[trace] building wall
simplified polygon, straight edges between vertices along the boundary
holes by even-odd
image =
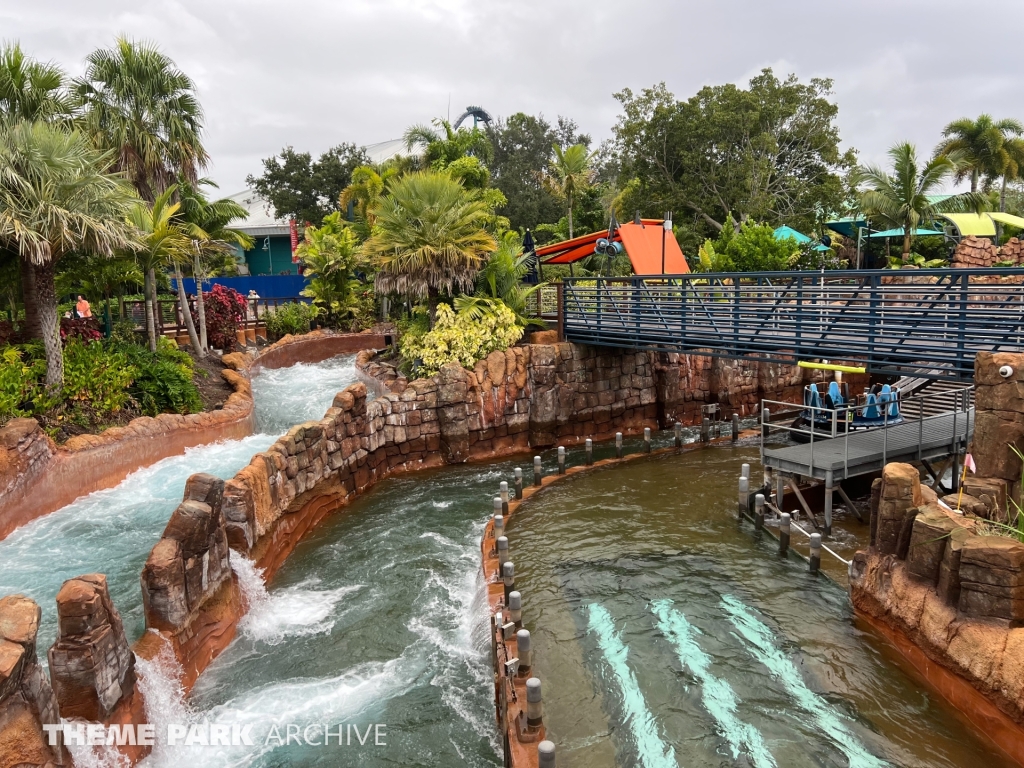
[[[253,238],[255,242],[254,248],[245,252],[245,259],[251,275],[276,275],[285,271],[290,274],[298,274],[297,265],[291,262],[291,241],[289,235],[270,235],[269,239],[270,251],[263,250],[268,236],[257,236]]]

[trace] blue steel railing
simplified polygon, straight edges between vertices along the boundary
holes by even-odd
[[[799,360],[826,360],[866,365],[872,372],[943,379],[971,379],[975,354],[980,351],[1021,351],[1024,347],[1024,267],[991,269],[880,270],[679,275],[623,278],[569,278],[564,281],[561,324],[565,339],[585,344],[707,354],[712,356],[759,359],[791,364]]]

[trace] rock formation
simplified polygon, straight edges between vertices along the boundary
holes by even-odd
[[[36,644],[37,632],[41,611],[36,603],[20,594],[0,598],[0,768],[27,765],[41,765],[49,762],[58,765],[70,764],[58,734],[56,744],[51,746],[42,726],[60,724],[59,706],[49,680],[38,662]]]

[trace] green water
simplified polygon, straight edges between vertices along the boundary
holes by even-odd
[[[659,457],[572,478],[527,503],[507,527],[524,605],[524,623],[532,632],[535,651],[534,670],[544,683],[546,722],[559,748],[559,766],[688,766],[915,766],[1008,766],[1001,754],[969,730],[937,696],[929,693],[881,638],[856,626],[845,591],[826,579],[810,577],[802,560],[778,560],[774,538],[756,539],[750,525],[736,523],[735,490],[740,463],[749,461],[760,478],[755,448],[716,448],[679,456]]]

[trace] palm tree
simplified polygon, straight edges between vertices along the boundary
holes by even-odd
[[[247,251],[255,245],[253,239],[245,233],[229,226],[232,221],[248,218],[248,210],[228,198],[209,201],[201,191],[202,186],[217,187],[211,180],[203,179],[196,185],[184,183],[179,186],[179,195],[181,203],[180,215],[184,228],[193,241],[193,276],[196,282],[196,307],[199,320],[199,351],[208,349],[206,321],[202,284],[205,274],[207,261],[212,257],[232,252],[235,245]]]
[[[1000,176],[1006,160],[1004,146],[1009,139],[1024,134],[1024,124],[1014,118],[995,121],[987,114],[981,114],[977,120],[962,118],[948,124],[943,131],[944,140],[935,150],[936,155],[948,155],[955,152],[961,157],[955,174],[956,181],[961,181],[969,176],[971,181],[971,192],[978,192],[980,178],[985,175],[995,178]]]
[[[380,202],[374,211],[377,218],[373,235],[363,246],[364,254],[375,260],[379,270],[374,281],[377,294],[398,293],[417,298],[427,297],[432,325],[435,318],[438,299],[442,292],[451,293],[456,290],[472,290],[476,275],[488,254],[496,249],[496,241],[483,227],[492,210],[475,191],[466,190],[459,181],[442,172],[426,171],[407,175],[392,183],[389,193]]]
[[[43,122],[23,122],[0,132],[0,246],[19,254],[31,267],[47,364],[46,385],[54,392],[62,386],[64,374],[54,277],[55,265],[66,253],[83,252],[109,256],[118,250],[133,248],[137,240],[125,217],[136,197],[131,188],[120,176],[109,172],[112,156],[96,149],[85,134]]]
[[[474,319],[493,313],[498,304],[503,304],[515,314],[517,325],[524,327],[533,324],[544,325],[536,316],[529,316],[529,300],[546,283],[540,283],[530,286],[524,285],[522,280],[530,270],[532,254],[524,254],[517,233],[511,232],[506,234],[477,276],[475,294],[456,297],[454,304],[459,313],[466,312]]]
[[[558,144],[554,144],[553,149],[555,156],[550,165],[549,185],[555,193],[567,201],[569,239],[573,239],[573,208],[577,195],[590,185],[593,175],[591,167],[596,152],[589,152],[585,145],[577,144],[564,149]]]
[[[908,260],[914,232],[922,222],[930,222],[940,214],[969,211],[982,212],[987,202],[983,194],[976,192],[956,194],[937,201],[933,197],[950,178],[954,177],[959,167],[960,155],[956,152],[936,156],[921,167],[914,146],[907,141],[893,146],[888,153],[892,161],[892,173],[876,166],[859,167],[855,169],[852,178],[854,185],[863,188],[860,194],[860,209],[865,215],[888,228],[899,228],[903,230],[903,261]]]
[[[175,66],[172,60],[151,45],[119,38],[113,48],[96,50],[86,58],[86,73],[73,82],[73,92],[83,108],[83,122],[100,147],[113,149],[116,154],[115,167],[130,179],[143,199],[153,203],[156,197],[179,179],[192,183],[197,181],[198,171],[206,167],[209,158],[201,142],[202,110],[196,97],[194,82]]]
[[[449,121],[442,119],[435,119],[432,123],[433,127],[420,124],[414,125],[405,131],[403,138],[409,151],[418,146],[423,148],[423,164],[436,170],[443,170],[449,165],[462,157],[474,156],[488,162],[493,154],[493,149],[487,134],[475,126],[470,129],[462,128],[454,129]]]
[[[397,164],[387,163],[377,168],[370,166],[359,166],[353,170],[350,183],[339,195],[339,209],[346,210],[351,204],[357,217],[357,221],[354,227],[363,240],[371,235],[375,219],[374,209],[384,193],[390,180],[400,173]]]
[[[72,102],[66,91],[66,75],[60,68],[52,64],[39,62],[26,56],[18,44],[14,43],[0,47],[0,128],[12,126],[23,121],[63,121],[69,119],[73,111]],[[42,338],[42,329],[39,322],[32,267],[27,260],[19,259],[21,283],[25,313],[25,332],[31,338]]]
[[[190,341],[197,354],[202,355],[186,297],[179,262],[188,257],[191,244],[190,238],[176,220],[180,204],[170,202],[177,188],[173,185],[156,198],[152,205],[140,202],[129,211],[128,220],[139,233],[142,245],[136,250],[136,256],[145,274],[152,274],[157,268],[172,265],[177,279],[179,304],[182,316],[188,330]],[[151,351],[157,351],[155,316],[155,304],[152,296],[147,295],[145,303],[147,334]]]

